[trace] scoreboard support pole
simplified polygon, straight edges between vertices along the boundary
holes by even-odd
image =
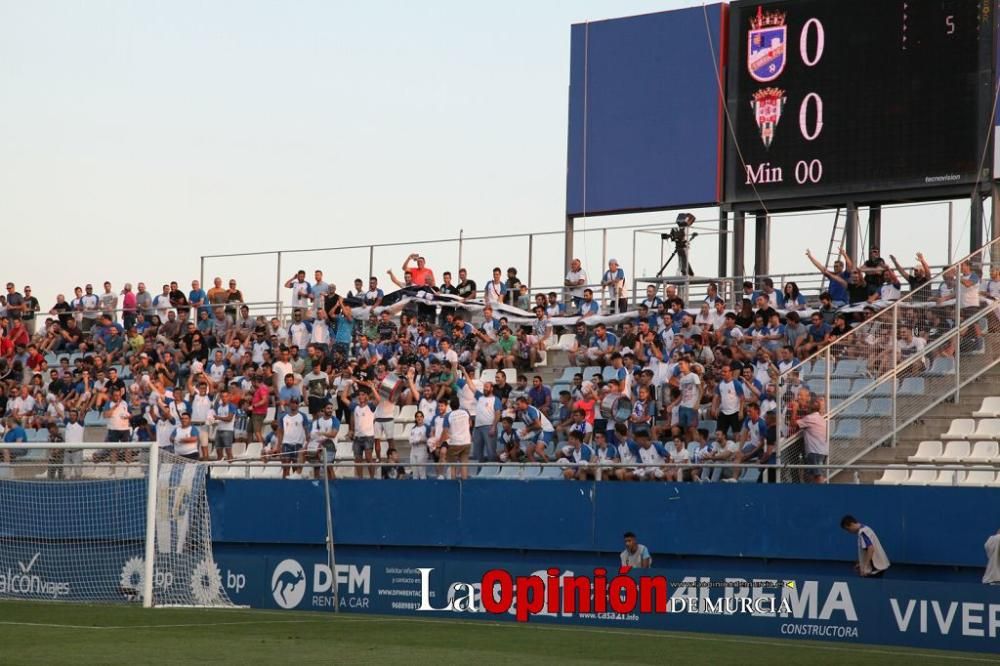
[[[756,212],[755,237],[755,276],[769,275],[769,220],[766,212]]]
[[[728,214],[725,210],[720,208],[719,213],[719,228],[718,251],[718,276],[721,278],[727,276],[727,268],[729,231]]]
[[[852,202],[847,204],[846,209],[846,215],[844,235],[844,249],[850,260],[856,264],[858,263],[858,240],[859,214],[857,204]]]
[[[983,246],[983,229],[984,225],[983,204],[983,196],[978,192],[974,192],[971,198],[970,204],[971,208],[970,223],[970,254],[975,252]]]
[[[870,255],[872,248],[881,247],[882,211],[881,204],[872,204],[869,206],[868,227],[868,245],[867,250]]]
[[[566,274],[569,271],[574,252],[574,217],[568,214],[565,221],[564,236],[564,259],[563,278]],[[566,294],[566,290],[564,287],[563,292],[564,298]]]
[[[1000,188],[995,181],[991,187],[991,241],[1000,237]]]
[[[741,211],[734,212],[733,235],[733,245],[732,268],[731,277],[738,278],[741,282],[745,276],[745,212]]]

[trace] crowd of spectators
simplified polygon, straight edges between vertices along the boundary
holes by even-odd
[[[827,290],[812,297],[791,281],[777,289],[770,278],[744,283],[738,308],[731,308],[712,283],[704,296],[684,302],[674,285],[649,286],[639,303],[627,303],[624,271],[614,258],[594,287],[576,258],[565,276],[564,291],[532,294],[514,269],[493,268],[491,278],[480,288],[464,268],[437,278],[422,256],[410,254],[401,266],[402,276],[386,271],[396,289],[384,292],[377,276],[357,280],[343,297],[318,269],[310,280],[302,269],[284,283],[291,301],[290,318],[252,316],[236,281],[216,278],[207,290],[195,279],[187,292],[172,281],[154,295],[143,284],[76,288],[71,299],[60,294],[46,316],[27,285],[20,294],[12,282],[0,302],[0,408],[6,416],[5,441],[24,441],[26,429],[49,429],[51,441],[81,441],[88,417],[105,424],[109,443],[147,439],[190,459],[231,459],[234,439],[260,443],[264,459],[282,458],[286,475],[322,458],[346,424],[358,476],[466,475],[468,466],[448,467],[448,462],[556,463],[568,479],[736,481],[739,468],[698,468],[698,463],[774,463],[776,439],[776,377],[787,372],[788,427],[803,430],[815,481],[827,454],[823,399],[796,375],[803,361],[857,326],[869,326],[874,309],[928,283],[932,271],[921,254],[909,272],[892,256],[893,270],[874,248],[864,264],[854,265],[845,254],[830,269],[806,253],[830,283]],[[870,371],[919,351],[949,327],[954,298],[970,313],[980,307],[980,298],[1000,296],[998,275],[984,282],[968,263],[943,274],[930,307],[909,309],[893,345],[882,328],[863,337],[864,352],[840,343],[836,358],[862,355]],[[568,365],[591,368],[562,385],[548,386],[535,368],[568,332]],[[414,467],[368,465],[373,462],[399,463],[394,441],[406,441]],[[405,406],[417,409],[401,438],[396,429],[397,412]],[[627,405],[627,420],[610,416],[607,405]],[[979,345],[977,326],[960,344]],[[18,452],[4,449],[5,461]]]

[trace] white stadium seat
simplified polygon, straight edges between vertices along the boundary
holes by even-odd
[[[982,403],[978,411],[972,413],[972,416],[976,418],[996,418],[1000,417],[1000,396],[984,397]]]
[[[936,441],[922,441],[918,446],[916,453],[907,460],[912,463],[917,462],[923,463],[926,462],[933,462],[943,454],[943,442],[934,440]]]
[[[976,441],[969,455],[965,459],[966,462],[1000,462],[1000,445],[995,441]]]
[[[905,483],[908,478],[908,471],[900,465],[890,465],[885,469],[881,478],[874,481],[875,485],[899,485]]]
[[[974,433],[967,437],[967,439],[984,440],[1000,440],[1000,418],[987,418],[979,421]]]
[[[952,420],[948,431],[942,435],[942,439],[946,440],[953,439],[966,439],[972,436],[976,429],[976,423],[974,419],[967,419],[961,418]]]
[[[966,474],[964,479],[959,483],[966,486],[988,486],[993,485],[997,474],[992,468],[973,468]]]
[[[938,477],[938,471],[934,468],[930,466],[926,466],[912,471],[904,485],[929,485],[935,482]]]
[[[949,486],[956,485],[956,475],[958,475],[959,482],[965,478],[965,472],[952,470],[940,470],[936,478],[928,484],[931,485],[940,485]]]
[[[960,462],[970,455],[970,443],[967,441],[949,441],[945,447],[943,453],[935,459],[935,462],[950,463],[955,463]]]

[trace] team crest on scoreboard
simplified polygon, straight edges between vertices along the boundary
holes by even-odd
[[[751,20],[751,29],[748,35],[748,67],[751,77],[757,81],[764,83],[773,81],[779,77],[785,68],[787,39],[786,13],[777,11],[765,12],[759,6],[757,13]]]
[[[787,97],[784,90],[778,88],[770,87],[757,91],[750,102],[754,112],[754,116],[762,138],[765,148],[769,148],[774,138],[776,128],[780,120]]]

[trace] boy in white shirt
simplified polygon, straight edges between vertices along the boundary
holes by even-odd
[[[411,471],[414,479],[427,479],[427,469],[424,465],[429,459],[427,440],[428,440],[428,427],[425,423],[424,415],[422,411],[415,412],[415,422],[409,432],[410,454]]]

